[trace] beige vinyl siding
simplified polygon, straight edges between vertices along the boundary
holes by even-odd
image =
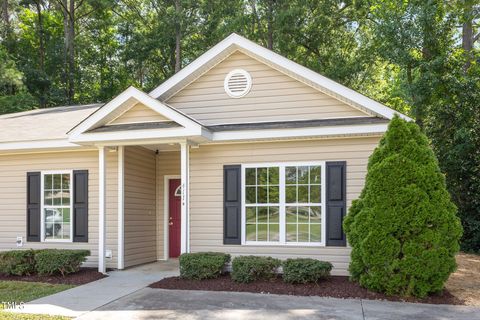
[[[98,212],[98,151],[64,152],[41,153],[6,155],[0,155],[0,250],[17,249],[15,242],[17,236],[22,236],[25,244],[22,249],[33,248],[33,249],[48,248],[77,249],[87,249],[91,251],[91,255],[85,265],[94,267],[98,266],[98,225],[99,221]],[[47,171],[48,170],[89,170],[89,218],[88,243],[50,242],[26,242],[26,180],[27,172]],[[107,153],[107,168],[106,195],[107,199],[106,212],[106,225],[107,231],[106,246],[107,250],[112,250],[113,258],[107,260],[107,268],[117,268],[117,241],[118,237],[117,226],[117,153]]]
[[[227,252],[233,255],[250,254],[268,255],[283,259],[291,257],[311,257],[332,262],[334,266],[333,273],[346,275],[349,261],[350,249],[345,247],[267,246],[255,246],[223,245],[223,166],[230,164],[260,163],[265,162],[328,161],[343,160],[347,161],[347,206],[350,206],[352,200],[358,197],[363,187],[368,159],[379,141],[378,137],[355,138],[277,142],[219,145],[203,145],[199,148],[191,150],[190,163],[191,167],[190,176],[190,204],[191,208],[190,243],[192,252],[207,251],[218,251]]]
[[[223,61],[167,100],[169,104],[199,121],[207,125],[230,123],[273,121],[304,120],[367,116],[367,114],[298,81],[237,50]],[[252,78],[252,87],[250,92],[244,97],[237,99],[229,97],[224,90],[224,77],[235,68],[242,68],[250,73]]]
[[[155,122],[168,121],[169,119],[161,115],[155,111],[148,107],[140,103],[138,103],[127,111],[115,119],[110,122],[109,125],[133,123],[151,122]]]
[[[170,151],[168,152],[160,152],[157,158],[157,187],[158,185],[157,194],[157,259],[165,259],[165,255],[168,259],[168,247],[166,252],[164,249],[165,243],[165,224],[165,211],[164,213],[165,199],[164,195],[166,186],[164,185],[165,176],[180,176],[180,151]]]
[[[153,261],[157,260],[156,251],[156,215],[155,208],[156,200],[155,195],[156,191],[155,178],[155,152],[141,147],[125,147],[125,153],[124,172],[125,176],[124,215],[124,228],[125,236],[124,241],[125,263],[125,267]]]

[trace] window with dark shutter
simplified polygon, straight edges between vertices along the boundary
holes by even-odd
[[[241,165],[226,165],[224,168],[224,244],[228,244],[230,245],[235,244],[237,245],[241,244]]]
[[[39,242],[41,237],[40,238],[41,228],[41,172],[28,172],[27,175],[27,241],[32,242]]]
[[[73,239],[74,242],[88,242],[88,170],[77,170],[73,172]]]
[[[326,165],[327,186],[326,193],[327,197],[326,202],[326,242],[327,246],[346,246],[346,238],[344,233],[342,224],[346,213],[346,161],[340,161],[338,162],[327,162]]]

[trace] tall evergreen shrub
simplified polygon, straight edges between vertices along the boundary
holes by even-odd
[[[444,176],[440,171],[437,161],[426,138],[417,125],[395,116],[392,120],[387,131],[369,160],[365,186],[359,198],[353,202],[348,215],[345,220],[344,227],[349,243],[352,247],[350,268],[351,278],[369,289],[395,295],[423,297],[431,293],[440,291],[449,276],[456,268],[455,255],[459,249],[459,240],[462,234],[460,221],[456,214],[457,210],[447,191]]]

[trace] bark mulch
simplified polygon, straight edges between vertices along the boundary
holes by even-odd
[[[353,298],[375,300],[401,301],[418,303],[439,304],[453,304],[460,305],[465,303],[446,290],[441,293],[433,295],[423,299],[397,297],[369,291],[359,286],[357,283],[349,281],[348,277],[337,276],[333,276],[316,284],[290,284],[284,283],[280,277],[270,281],[260,281],[247,284],[235,283],[228,275],[224,275],[216,279],[200,280],[189,280],[178,277],[169,277],[152,284],[148,287],[154,288],[184,290],[226,291],[235,292],[246,292],[270,294],[278,294],[304,296],[315,296],[339,298]]]
[[[64,277],[60,275],[46,276],[37,275],[25,276],[16,276],[1,274],[0,272],[0,281],[16,281],[37,282],[55,284],[81,285],[101,279],[107,276],[101,273],[100,273],[94,268],[81,268],[79,272],[69,274]]]

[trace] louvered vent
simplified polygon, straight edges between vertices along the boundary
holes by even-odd
[[[250,91],[252,84],[252,80],[250,74],[246,71],[242,69],[235,69],[229,73],[226,77],[224,81],[224,88],[226,92],[230,97],[235,98],[239,98],[245,96]]]

